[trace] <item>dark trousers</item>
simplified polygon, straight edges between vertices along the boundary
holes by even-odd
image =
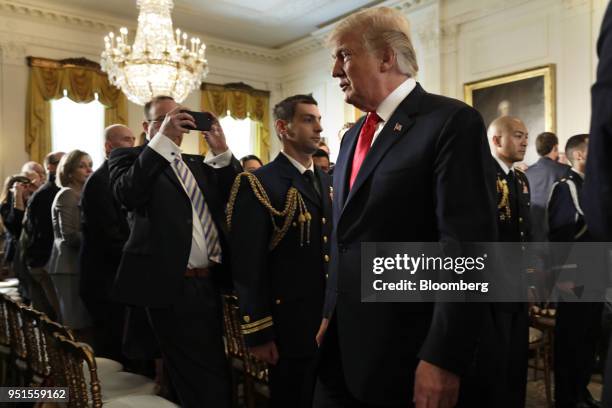
[[[554,349],[555,405],[558,408],[574,407],[578,402],[584,401],[589,394],[588,386],[595,363],[595,356],[598,342],[601,335],[601,316],[603,308],[603,303],[586,303],[560,302],[557,306]]]
[[[313,402],[313,408],[400,408],[400,406],[392,406],[372,405],[359,401],[351,395],[346,384],[340,353],[337,334],[336,319],[332,318],[325,336],[325,340],[320,352],[319,360],[317,366],[317,377]],[[410,408],[414,405],[408,406],[401,406],[401,408]]]
[[[163,308],[146,308],[154,332],[158,340],[165,367],[183,408],[201,408],[205,407],[226,408],[231,404],[229,372],[222,337],[222,315],[219,294],[210,278],[185,278],[182,292],[173,307]]]
[[[512,303],[497,303],[489,305],[483,319],[482,331],[473,366],[462,382],[462,394],[460,400],[463,406],[485,408],[493,407],[500,408],[525,408],[529,344],[529,318],[526,304]]]
[[[315,381],[315,356],[303,358],[280,358],[277,365],[269,367],[270,408],[283,408],[287,407],[304,408],[311,408]]]
[[[125,322],[126,306],[106,300],[93,300],[87,301],[83,300],[87,308],[94,323],[93,331],[94,341],[94,349],[97,356],[104,357],[119,361],[125,365],[127,360],[122,352],[122,341]]]

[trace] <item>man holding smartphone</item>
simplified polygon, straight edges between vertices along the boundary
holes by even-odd
[[[115,149],[109,159],[111,187],[116,198],[130,212],[131,232],[125,246],[112,293],[116,301],[145,308],[163,357],[165,366],[183,407],[230,407],[229,375],[222,338],[222,316],[218,293],[223,280],[229,277],[226,262],[229,258],[226,242],[225,205],[234,178],[241,170],[239,163],[229,150],[222,129],[216,119],[205,135],[210,150],[206,158],[196,155],[181,154],[180,147],[184,134],[197,127],[194,118],[170,97],[160,96],[152,100],[150,106],[150,120],[145,127],[150,141],[145,147]]]

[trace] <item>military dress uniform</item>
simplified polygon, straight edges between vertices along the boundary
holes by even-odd
[[[587,388],[594,366],[597,343],[601,335],[601,316],[604,303],[586,302],[559,302],[557,306],[554,349],[555,373],[555,404],[557,408],[568,408],[596,406]],[[559,180],[553,187],[548,205],[549,238],[551,242],[588,242],[592,240],[586,225],[581,205],[583,177],[572,169],[566,177]],[[589,273],[581,269],[580,261],[576,273]],[[569,253],[569,249],[561,252]],[[590,260],[586,260],[587,266]]]
[[[480,385],[478,394],[470,395],[471,407],[525,408],[528,353],[529,319],[527,304],[519,302],[493,302],[488,309],[485,319],[481,344],[477,352],[475,362],[475,376],[469,379]],[[531,240],[530,215],[530,197],[529,184],[526,176],[521,170],[504,168],[496,159],[496,167],[498,242],[513,243],[527,242]],[[526,269],[520,269],[515,276],[508,276],[504,285],[512,288],[503,288],[514,291],[525,291]],[[521,257],[525,258],[524,246],[515,245],[504,249],[500,253],[502,262],[512,258]]]
[[[278,363],[270,368],[271,405],[278,407],[311,407],[314,384],[314,359],[317,349],[315,337],[321,322],[329,257],[329,237],[331,233],[331,193],[329,176],[315,167],[313,172],[304,168],[284,153],[280,153],[275,160],[251,174],[243,173],[236,179],[228,207],[228,221],[232,250],[232,272],[241,312],[241,329],[248,347],[258,346],[274,340],[280,355]]]

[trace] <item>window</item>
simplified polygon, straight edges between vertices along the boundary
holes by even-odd
[[[238,159],[250,154],[255,154],[255,145],[256,123],[247,118],[243,120],[238,120],[231,117],[228,111],[228,115],[219,120],[220,122],[226,137],[227,143],[234,156]]]
[[[96,99],[89,103],[77,103],[66,97],[56,100],[51,100],[51,128],[52,150],[68,152],[75,149],[78,149],[88,153],[92,159],[95,168],[101,165],[105,157],[103,136],[104,124],[104,106],[98,102],[96,94]]]

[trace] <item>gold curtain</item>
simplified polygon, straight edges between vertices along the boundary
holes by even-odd
[[[66,60],[59,61],[28,57],[28,62],[30,66],[30,73],[26,111],[26,127],[25,144],[31,160],[42,162],[45,155],[51,151],[51,110],[50,101],[64,97],[64,90],[67,90],[67,97],[76,102],[87,103],[94,100],[97,92],[99,102],[105,106],[105,126],[116,123],[127,124],[127,99],[121,91],[110,84],[106,74],[100,71],[98,64],[84,59]]]
[[[220,118],[226,116],[228,109],[232,118],[237,119],[242,119],[249,118],[256,123],[255,151],[253,152],[266,164],[269,160],[270,141],[269,92],[255,90],[244,84],[239,84],[217,85],[204,83],[201,87],[201,106],[202,110],[212,112]],[[205,154],[208,149],[207,145],[203,138],[200,138],[199,145],[201,154]]]

